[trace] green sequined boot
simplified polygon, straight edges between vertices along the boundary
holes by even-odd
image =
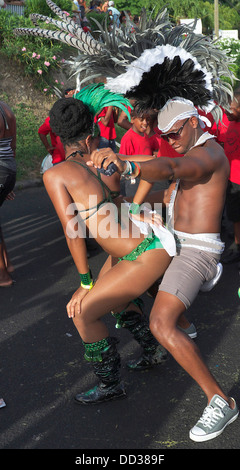
[[[116,338],[109,337],[95,343],[84,343],[85,350],[85,354],[84,356],[87,361],[92,363],[95,375],[100,379],[100,384],[89,390],[89,391],[78,394],[75,397],[76,402],[82,404],[96,404],[107,401],[126,397],[126,392],[124,386],[120,378],[120,356],[117,350],[116,345],[117,341]]]
[[[167,359],[167,354],[163,347],[160,345],[152,334],[149,327],[149,323],[144,313],[139,313],[135,311],[127,311],[125,310],[119,313],[112,313],[115,318],[117,319],[116,328],[127,328],[134,338],[143,349],[143,353],[139,358],[131,360],[127,362],[127,367],[132,370],[145,370],[151,368],[155,365],[162,364]],[[138,306],[142,312],[143,302],[139,299],[135,299],[132,303]]]

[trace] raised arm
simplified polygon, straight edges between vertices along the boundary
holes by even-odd
[[[167,179],[170,180],[183,179],[186,181],[199,181],[204,178],[213,174],[222,163],[222,159],[216,155],[211,158],[209,152],[204,151],[201,147],[193,150],[186,156],[179,158],[172,158],[164,157],[148,162],[141,163],[141,178],[150,182]]]
[[[219,152],[212,152],[206,151],[201,147],[189,151],[187,157],[186,155],[180,158],[173,158],[165,157],[157,158],[150,156],[132,156],[130,157],[116,154],[109,149],[102,149],[99,151],[94,151],[91,155],[91,162],[87,163],[101,169],[102,161],[104,169],[112,162],[116,163],[119,173],[124,173],[127,167],[126,161],[132,161],[137,163],[138,165],[131,176],[134,177],[139,176],[139,166],[141,178],[151,183],[160,180],[169,180],[182,179],[192,181],[200,181],[201,179],[211,175],[218,168],[222,165],[223,159]]]

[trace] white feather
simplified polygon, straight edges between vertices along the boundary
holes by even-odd
[[[140,57],[127,66],[126,67],[126,72],[120,75],[116,78],[107,77],[107,81],[105,87],[111,91],[124,94],[132,88],[140,83],[143,73],[147,72],[156,64],[162,64],[165,58],[173,59],[174,57],[179,56],[182,64],[189,59],[193,60],[195,67],[193,69],[202,70],[205,75],[206,88],[212,92],[213,89],[212,84],[212,74],[200,65],[195,57],[181,47],[177,47],[167,44],[168,45],[158,46],[153,49],[148,49],[143,52]]]

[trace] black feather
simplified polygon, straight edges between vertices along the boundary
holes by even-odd
[[[149,72],[145,72],[142,77],[140,84],[129,90],[126,95],[129,99],[134,99],[136,104],[141,111],[145,111],[150,108],[161,109],[170,97],[180,96],[192,101],[195,106],[207,106],[211,98],[211,93],[206,87],[205,74],[200,70],[194,69],[195,65],[191,59],[186,60],[182,65],[180,56],[176,56],[172,59],[166,58],[162,64],[156,64],[151,68]]]

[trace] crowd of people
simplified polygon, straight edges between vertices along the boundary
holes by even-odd
[[[187,103],[177,103],[172,126],[165,133],[167,114],[154,111],[143,113],[136,107],[128,108],[131,115],[130,122],[123,110],[120,114],[112,106],[105,108],[95,116],[89,114],[88,108],[75,98],[73,93],[56,103],[50,113],[48,120],[64,146],[66,166],[58,165],[54,172],[48,171],[44,176],[44,184],[60,218],[73,259],[80,274],[81,284],[67,306],[68,315],[73,321],[84,343],[86,359],[92,362],[96,376],[100,379],[100,384],[89,391],[78,394],[75,398],[78,403],[95,403],[126,396],[126,390],[121,380],[120,361],[115,338],[110,337],[107,329],[100,319],[111,309],[119,325],[128,329],[143,348],[142,356],[128,364],[130,368],[140,370],[160,364],[166,359],[166,351],[170,352],[206,392],[212,410],[218,402],[224,411],[224,423],[235,419],[238,413],[235,401],[225,395],[203,362],[197,347],[191,340],[198,335],[195,327],[184,315],[205,283],[214,285],[218,275],[218,267],[224,247],[220,237],[222,214],[227,190],[227,215],[234,223],[235,242],[237,247],[237,217],[239,202],[231,199],[231,193],[237,194],[237,184],[231,181],[238,173],[236,165],[238,111],[238,90],[231,105],[232,113],[224,112],[222,125],[216,126],[208,114],[212,126],[204,133],[199,125],[200,115],[196,115],[196,109]],[[83,237],[72,238],[71,230],[67,232],[71,218],[66,216],[66,208],[72,201],[76,201],[86,208],[81,217],[90,232],[94,220],[96,227],[100,226],[106,209],[101,213],[101,207],[113,203],[118,212],[122,199],[119,173],[125,175],[127,168],[130,175],[125,181],[125,201],[132,201],[130,211],[131,225],[139,216],[141,206],[144,202],[170,204],[177,214],[174,230],[177,242],[177,256],[162,243],[159,232],[148,238],[134,238],[132,227],[128,236],[128,244],[121,244],[122,238],[106,238],[97,231],[91,234],[109,256],[96,281],[92,280]],[[150,317],[150,327],[137,299],[143,292],[151,288],[154,284],[158,286],[154,305]],[[220,434],[220,428],[209,437],[200,421],[190,432],[191,439],[198,441],[206,440]],[[113,161],[118,166],[119,172],[107,177],[97,172],[103,161],[105,166]],[[120,143],[118,158],[116,155],[115,126],[116,121],[125,131]],[[96,193],[96,206],[90,208],[88,204],[89,196]],[[159,192],[152,191],[153,183],[160,180],[163,186]],[[184,194],[183,200],[177,195],[179,180]],[[198,249],[199,245],[205,247],[204,262]],[[93,125],[98,128],[98,136],[91,134]],[[202,216],[196,208],[201,197]],[[187,119],[179,119],[180,110],[186,113]],[[201,193],[197,183],[199,179],[204,182]],[[210,206],[208,194],[215,198]],[[229,164],[222,148],[226,148]],[[77,193],[75,189],[75,181],[79,181]],[[123,160],[132,164],[123,167]],[[89,134],[87,138],[81,139],[82,134]],[[200,275],[199,270],[200,261],[203,265]],[[112,223],[118,223],[114,214]],[[209,184],[209,171],[213,176]],[[89,162],[90,158],[94,164],[93,168]],[[60,192],[66,191],[68,198]],[[139,184],[139,171],[142,177]],[[233,257],[230,262],[239,260]],[[144,281],[141,275],[144,269]]]
[[[100,0],[91,0],[87,7],[85,0],[73,0],[72,5],[72,11],[70,12],[71,16],[78,24],[82,26],[85,32],[92,32],[90,23],[87,17],[87,13],[92,12],[107,14],[109,19],[109,29],[111,30],[115,24],[116,28],[117,27],[125,25],[127,20],[126,15],[127,14],[131,22],[139,26],[139,15],[132,15],[130,10],[125,10],[120,12],[116,7],[113,0],[108,0],[104,2]],[[134,31],[134,27],[132,27],[130,31]]]
[[[185,315],[187,308],[192,304],[203,284],[210,283],[215,279],[223,248],[219,235],[226,191],[227,215],[234,225],[235,248],[227,253],[225,262],[235,262],[239,260],[239,191],[238,124],[240,120],[238,89],[231,104],[231,112],[224,113],[224,124],[210,128],[204,133],[199,124],[199,117],[188,103],[181,103],[180,109],[189,115],[186,120],[179,119],[179,103],[174,102],[176,109],[168,133],[164,132],[168,114],[154,111],[147,113],[140,112],[137,107],[129,108],[131,120],[126,119],[126,114],[109,105],[94,117],[87,106],[74,97],[76,92],[71,89],[65,91],[65,98],[57,100],[38,132],[41,141],[52,156],[53,169],[46,171],[43,177],[45,186],[60,219],[76,267],[80,275],[80,286],[74,294],[67,306],[68,315],[73,321],[83,341],[86,359],[92,363],[100,384],[89,391],[80,393],[75,398],[78,403],[96,403],[126,396],[125,386],[121,380],[119,355],[115,338],[109,336],[108,330],[101,318],[111,310],[119,325],[129,330],[144,350],[141,357],[128,363],[130,368],[141,370],[164,362],[167,350],[197,382],[205,392],[212,408],[218,404],[224,412],[223,426],[209,436],[201,421],[191,430],[190,437],[197,441],[209,439],[220,433],[225,425],[233,421],[238,413],[235,401],[224,393],[204,364],[196,345],[192,340],[197,334],[194,325],[190,324]],[[0,102],[1,143],[1,205],[6,198],[12,198],[16,174],[15,150],[16,146],[16,119],[6,103]],[[168,243],[161,241],[161,234],[157,231],[146,238],[142,233],[134,235],[133,224],[140,221],[141,205],[146,201],[152,204],[161,202],[175,207],[176,216],[174,230],[177,242],[177,253],[171,247],[171,237]],[[85,239],[89,231],[109,257],[95,281],[91,277]],[[1,231],[0,272],[1,287],[12,286],[11,271],[12,267]],[[123,197],[120,193],[120,175],[128,176],[125,182],[134,181],[130,188],[125,185],[125,201],[131,201],[127,225],[128,236],[122,232],[119,222]],[[155,284],[159,285],[149,322],[142,310],[139,296]],[[67,207],[74,201],[85,208],[80,217],[81,235],[73,237],[72,216],[68,215]],[[109,206],[110,213],[112,204],[118,213],[111,213],[111,229],[118,237],[105,236],[98,230]],[[210,247],[211,253],[205,251],[202,269],[199,274],[200,255],[194,247],[202,244]],[[116,121],[125,129],[117,155],[115,125]],[[102,165],[106,168],[112,161],[119,170],[110,176],[98,173]],[[152,192],[153,181],[160,181],[166,184],[161,191]],[[96,206],[89,206],[89,198],[93,193],[96,197]],[[183,196],[176,197],[180,180]],[[197,186],[199,180],[203,181],[200,196]],[[201,197],[201,218],[197,205]],[[152,225],[157,221],[147,214]],[[215,199],[209,206],[209,195]],[[209,171],[213,178],[209,183]]]
[[[203,359],[196,343],[197,330],[187,317],[187,311],[201,291],[210,291],[218,281],[221,274],[221,263],[240,261],[240,208],[239,151],[240,93],[237,89],[228,109],[222,109],[223,121],[218,126],[211,113],[203,112],[185,93],[177,95],[167,89],[164,103],[144,81],[149,82],[152,72],[151,67],[131,89],[131,99],[120,113],[115,105],[104,106],[94,114],[92,105],[93,95],[68,89],[63,98],[57,100],[38,132],[40,140],[52,156],[52,167],[43,174],[43,182],[61,223],[71,255],[79,275],[80,284],[67,304],[67,315],[73,322],[83,343],[84,357],[92,366],[99,383],[89,390],[78,393],[74,398],[78,404],[93,404],[126,397],[128,392],[121,378],[121,362],[116,338],[111,336],[102,318],[111,312],[116,319],[118,327],[127,328],[142,348],[142,356],[129,362],[130,369],[141,370],[162,364],[169,353],[196,382],[205,394],[207,403],[202,416],[190,430],[189,437],[196,442],[208,441],[220,435],[239,415],[238,406],[216,381]],[[15,131],[14,116],[5,103],[0,103],[0,162],[1,166],[0,203],[12,195],[15,179]],[[92,277],[86,242],[86,237],[93,237],[108,256],[96,279]],[[192,84],[198,83],[197,98],[199,105],[213,102],[202,70],[188,71],[188,77],[192,75]],[[234,228],[234,242],[226,253],[221,238],[222,218],[225,206],[227,215]],[[11,277],[9,270],[10,262],[1,235],[0,280],[2,286],[10,285]],[[149,290],[155,299],[149,316],[144,313],[140,296]],[[167,61],[157,65],[158,75],[153,65],[155,81],[169,69],[168,49],[166,55]],[[125,130],[118,153],[116,146],[116,123]],[[173,70],[182,72],[178,49],[173,60]],[[85,3],[78,0],[80,16],[85,15]],[[101,7],[110,9],[114,17],[112,1]],[[156,204],[164,208],[162,213],[155,212]],[[150,94],[151,106],[144,103]],[[93,1],[90,8],[101,8]],[[153,187],[160,182],[158,190]]]

